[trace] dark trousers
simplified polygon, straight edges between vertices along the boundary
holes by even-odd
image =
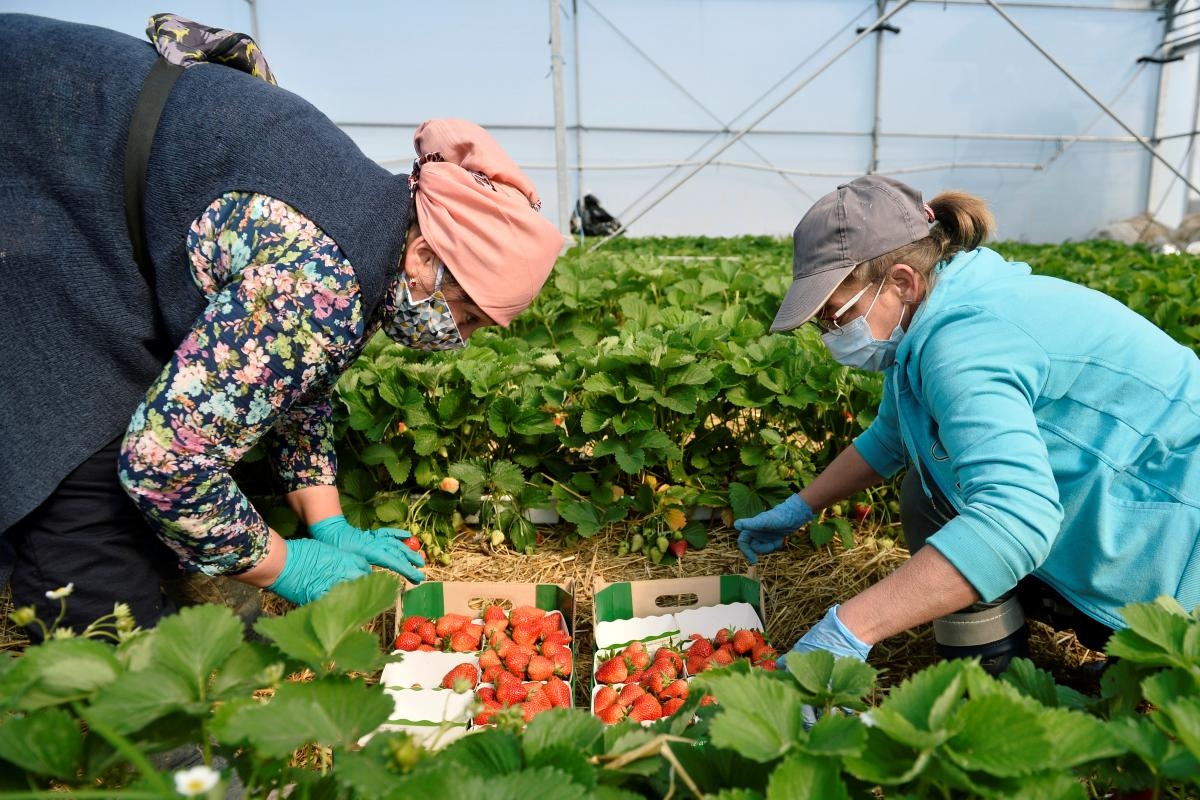
[[[153,627],[160,618],[175,611],[173,604],[162,592],[162,583],[183,576],[176,555],[154,534],[118,481],[116,461],[121,440],[119,436],[72,471],[43,503],[4,534],[13,560],[11,588],[14,607],[33,606],[43,623],[52,623],[61,612],[61,600],[47,598],[46,593],[73,584],[73,591],[66,599],[66,615],[60,626],[73,628],[77,634],[98,618],[111,614],[116,603],[127,603],[138,626]],[[41,631],[35,625],[27,630],[35,642],[41,639]]]
[[[1040,579],[1030,575],[1022,579],[1016,587],[1016,594],[1026,618],[1034,619],[1049,625],[1056,630],[1072,630],[1082,645],[1101,652],[1114,631],[1076,608],[1059,593]],[[925,542],[956,514],[951,505],[935,486],[929,485],[934,498],[925,495],[917,468],[910,468],[901,482],[901,518],[906,544],[910,552],[916,552]]]

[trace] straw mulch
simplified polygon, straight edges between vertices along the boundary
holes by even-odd
[[[575,588],[576,691],[579,705],[588,706],[592,659],[592,589],[595,579],[618,581],[746,573],[747,566],[735,544],[736,532],[717,523],[710,531],[710,545],[701,551],[690,551],[676,565],[656,566],[640,555],[619,557],[616,549],[622,535],[619,526],[566,547],[550,528],[544,542],[533,556],[520,555],[506,548],[494,549],[465,532],[451,544],[452,563],[447,567],[431,566],[427,571],[428,581],[499,581],[560,584],[573,580]],[[755,575],[764,588],[767,636],[783,652],[834,603],[847,598],[894,571],[907,557],[907,551],[895,542],[895,529],[874,529],[860,532],[857,545],[846,551],[835,545],[820,549],[796,543],[779,553],[760,559]],[[1070,634],[1057,633],[1033,622],[1032,658],[1060,683],[1094,695],[1097,689],[1094,669],[1087,668],[1103,657],[1079,645]],[[878,686],[882,691],[935,661],[932,634],[927,625],[878,643],[872,653],[870,663],[881,671]],[[0,649],[20,650],[27,642],[8,620],[9,603],[7,594],[0,595]],[[388,612],[371,624],[383,647],[390,649],[395,624],[394,613]],[[272,595],[263,594],[265,613],[284,613],[288,605]]]

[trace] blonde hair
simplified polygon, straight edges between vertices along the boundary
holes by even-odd
[[[995,232],[995,220],[985,201],[978,197],[961,191],[946,191],[928,201],[936,222],[930,229],[929,236],[859,264],[847,277],[847,283],[859,285],[886,280],[893,266],[901,263],[909,265],[921,275],[927,286],[932,285],[936,265],[960,252],[974,250]]]

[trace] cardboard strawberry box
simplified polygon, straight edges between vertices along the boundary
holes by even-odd
[[[747,636],[761,642],[765,619],[763,589],[757,580],[744,575],[724,575],[691,578],[609,583],[597,578],[594,587],[594,620],[595,650],[592,687],[592,712],[610,724],[626,716],[647,724],[656,718],[674,713],[688,693],[687,653],[692,646],[730,637],[737,631],[745,631]],[[619,696],[621,708],[608,708]],[[696,667],[707,662],[696,658]]]
[[[516,704],[510,673],[503,688],[496,683],[502,671],[516,674],[529,697],[519,699],[526,716],[549,707],[573,704],[574,645],[570,638],[575,628],[574,583],[552,584],[493,582],[429,582],[405,589],[397,603],[395,661],[386,665],[379,681],[391,690],[414,690],[417,683],[426,688],[469,682],[472,691],[467,693],[467,726],[486,724],[490,718],[484,698],[496,702],[497,696],[506,698],[503,705]],[[418,694],[399,695],[396,716],[406,720],[417,705],[431,702]],[[474,671],[463,667],[456,682],[449,671],[463,664],[474,665]],[[461,717],[444,719],[459,725]],[[544,690],[546,697],[534,697]]]

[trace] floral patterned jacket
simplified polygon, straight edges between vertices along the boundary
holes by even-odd
[[[136,410],[125,436],[118,464],[120,479],[153,528],[180,557],[185,567],[211,574],[241,573],[265,556],[268,527],[231,477],[231,468],[262,438],[287,491],[334,483],[336,471],[330,397],[337,378],[356,357],[377,325],[366,325],[356,273],[329,236],[289,205],[266,195],[233,192],[216,199],[191,226],[186,239],[192,277],[209,303]]]

